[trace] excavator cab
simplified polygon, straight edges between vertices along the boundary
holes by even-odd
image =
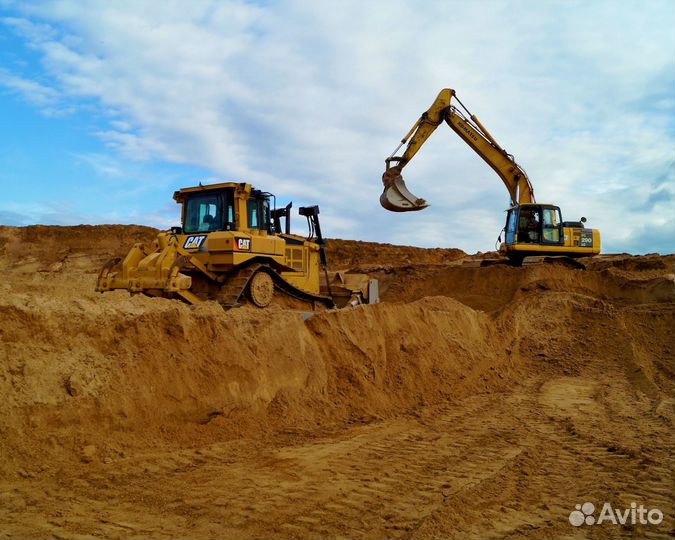
[[[600,252],[600,236],[598,230],[585,228],[586,219],[582,218],[577,222],[563,222],[560,207],[554,205],[530,203],[513,206],[507,210],[507,218],[505,226],[505,241],[502,247],[510,259],[517,264],[521,264],[526,257],[558,256],[577,257],[596,254]]]
[[[562,245],[563,241],[562,221],[559,207],[551,205],[527,204],[511,208],[507,211],[506,240],[507,245],[519,244]]]

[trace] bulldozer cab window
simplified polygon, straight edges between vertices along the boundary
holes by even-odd
[[[254,199],[255,200],[249,200],[247,204],[248,212],[248,227],[252,229],[255,228],[259,228],[259,214],[258,201]]]
[[[561,237],[561,221],[560,210],[557,208],[543,208],[543,236],[544,242],[551,243],[560,243]]]
[[[265,230],[269,232],[271,231],[270,219],[271,213],[269,200],[265,199],[262,202],[261,225],[261,229]]]
[[[227,208],[227,213],[226,230],[234,230],[235,228],[235,222],[234,209],[232,205],[228,203]]]
[[[219,230],[236,230],[233,200],[234,202],[234,194],[232,189],[227,189],[222,191],[193,195],[185,201],[184,232],[189,234],[201,232],[207,232]]]
[[[270,230],[270,214],[269,201],[266,199],[252,199],[247,202],[248,218],[248,225],[250,229]]]
[[[222,215],[219,195],[202,195],[190,198],[186,201],[186,205],[184,229],[185,233],[207,232],[222,229]]]

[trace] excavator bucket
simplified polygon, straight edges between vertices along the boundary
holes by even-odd
[[[384,190],[380,198],[380,202],[381,206],[390,211],[397,212],[404,212],[421,210],[429,206],[424,199],[419,198],[408,191],[400,171],[396,166],[387,170],[383,175]]]

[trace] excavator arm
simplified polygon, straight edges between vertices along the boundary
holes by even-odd
[[[423,113],[391,156],[386,159],[386,170],[382,177],[384,190],[380,198],[381,205],[390,211],[401,212],[421,210],[428,206],[425,200],[418,198],[408,191],[402,176],[402,169],[407,165],[438,126],[444,121],[497,173],[504,183],[509,193],[512,205],[535,202],[533,188],[524,170],[517,164],[512,156],[502,149],[477,118],[465,108],[452,89],[443,89],[429,109]],[[465,115],[451,103],[453,97],[466,113]],[[394,155],[407,142],[407,147],[401,156]]]

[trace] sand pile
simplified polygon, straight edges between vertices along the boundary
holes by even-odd
[[[366,268],[371,271],[382,270],[388,270],[394,267],[410,264],[446,264],[463,258],[467,255],[462,250],[454,249],[433,248],[429,249],[350,240],[335,240],[329,239],[326,246],[328,259],[334,269],[353,268],[357,267]]]
[[[70,266],[86,272],[96,271],[101,262],[113,257],[124,255],[134,243],[151,241],[157,235],[157,230],[149,227],[139,226],[93,226],[83,225],[71,227],[49,226],[37,226],[25,227],[0,227],[0,268],[30,272],[35,271],[45,271],[56,272],[62,269],[66,260]]]
[[[140,226],[0,228],[0,264],[4,277],[0,302],[0,390],[4,398],[0,416],[0,467],[4,475],[30,475],[40,468],[52,471],[71,460],[109,460],[135,448],[166,447],[242,437],[259,437],[289,429],[304,431],[385,418],[475,394],[501,391],[523,374],[532,358],[569,374],[580,368],[588,354],[607,355],[623,363],[649,395],[658,396],[672,385],[673,257],[599,258],[587,272],[556,267],[517,269],[507,267],[465,268],[454,264],[466,255],[457,250],[429,250],[334,240],[329,243],[329,255],[343,267],[372,264],[371,272],[383,279],[383,304],[342,311],[320,313],[305,321],[300,312],[273,307],[262,311],[250,306],[225,312],[213,302],[193,307],[174,301],[135,296],[119,291],[102,295],[93,292],[97,272],[107,257],[123,255],[131,244],[154,237],[155,230]]]
[[[448,298],[432,298],[401,307],[384,304],[345,312],[320,314],[305,323],[300,313],[273,309],[263,313],[246,308],[225,313],[214,303],[191,307],[167,300],[136,298],[107,305],[88,299],[36,301],[28,295],[1,304],[3,353],[0,384],[5,399],[2,418],[4,450],[11,459],[3,461],[3,468],[29,453],[36,460],[46,445],[56,452],[76,453],[78,448],[93,444],[115,450],[114,441],[134,444],[136,436],[182,438],[254,435],[260,429],[291,427],[309,429],[325,423],[390,416],[421,405],[498,385],[511,366],[502,362],[503,349],[493,336],[486,316]],[[30,445],[24,438],[31,432]]]
[[[553,264],[520,268],[500,265],[477,269],[460,265],[424,265],[416,264],[395,268],[386,273],[376,272],[383,283],[382,300],[387,301],[407,302],[428,296],[433,290],[436,294],[452,297],[476,309],[488,311],[498,310],[524,296],[549,292],[562,292],[582,294],[590,297],[623,304],[668,303],[673,301],[673,282],[675,266],[675,256],[603,257],[588,263],[589,268],[584,271]]]

